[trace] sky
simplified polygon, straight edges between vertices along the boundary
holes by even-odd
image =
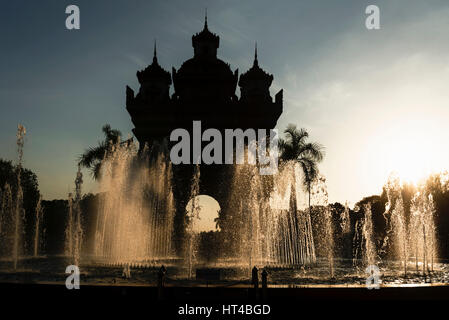
[[[157,39],[159,63],[168,71],[192,57],[191,36],[202,29],[205,9],[207,7],[209,29],[221,37],[218,57],[243,73],[252,66],[255,40],[258,45],[259,66],[274,76],[271,95],[284,88],[284,110],[276,126],[282,131],[290,122],[308,130],[311,140],[325,145],[326,155],[319,169],[326,176],[330,201],[354,203],[366,196],[379,194],[391,171],[396,170],[405,179],[413,180],[432,171],[446,169],[449,162],[449,125],[449,62],[447,34],[449,30],[449,2],[445,0],[407,0],[385,1],[342,0],[276,1],[255,0],[179,1],[17,1],[2,2],[0,15],[0,159],[16,160],[15,134],[19,122],[27,128],[24,156],[24,166],[36,172],[44,199],[65,198],[74,187],[77,157],[87,148],[102,139],[101,127],[106,123],[122,131],[125,137],[130,135],[133,127],[125,107],[125,85],[138,90],[136,72],[152,62],[153,42]],[[66,30],[65,25],[65,7],[74,3],[80,7],[80,30]],[[368,30],[365,26],[365,7],[373,4],[380,8],[380,30]],[[84,192],[95,192],[96,185],[85,171]]]

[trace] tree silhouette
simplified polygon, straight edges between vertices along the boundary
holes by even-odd
[[[120,143],[121,137],[122,135],[120,131],[112,128],[109,124],[105,124],[102,128],[105,138],[104,140],[99,142],[98,146],[86,149],[84,153],[79,157],[79,165],[86,168],[90,169],[93,176],[96,181],[100,178],[100,173],[101,169],[102,161],[110,156],[113,152],[114,146]],[[124,142],[130,142],[128,140]]]
[[[297,129],[296,125],[289,124],[284,132],[286,137],[279,140],[280,158],[283,161],[294,161],[299,164],[304,174],[304,178],[303,183],[307,188],[309,195],[309,211],[311,205],[310,203],[311,199],[310,192],[311,184],[318,175],[318,163],[322,161],[324,157],[324,147],[320,144],[315,142],[311,143],[306,141],[309,136],[308,132],[304,128]],[[292,192],[296,192],[296,190],[292,190]]]

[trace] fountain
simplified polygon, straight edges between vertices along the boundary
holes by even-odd
[[[370,203],[364,205],[364,218],[362,221],[362,241],[364,245],[364,261],[366,266],[376,265],[376,249],[373,240],[373,227],[371,207]]]
[[[340,217],[340,222],[341,220],[340,226],[343,234],[347,235],[350,231],[350,224],[349,207],[347,202],[346,201],[344,211],[341,212]]]
[[[232,240],[228,245],[238,253],[234,258],[241,263],[246,262],[249,272],[254,265],[264,266],[304,266],[315,262],[315,257],[310,218],[303,192],[303,187],[300,174],[293,162],[283,166],[277,176],[273,177],[270,183],[269,178],[259,175],[257,167],[248,165],[240,165],[235,167],[234,178],[230,195],[230,209],[232,213],[225,217],[222,229]],[[268,187],[272,182],[273,188]]]
[[[163,145],[154,147],[138,155],[134,145],[117,144],[110,158],[104,160],[101,171],[100,188],[100,201],[95,230],[94,257],[106,264],[122,264],[135,262],[142,263],[158,263],[167,259],[173,258],[173,247],[172,243],[174,211],[173,196],[171,186],[171,165],[164,152],[158,152],[156,148],[167,148]]]
[[[198,201],[199,190],[200,174],[200,170],[198,164],[195,168],[194,174],[192,179],[190,195],[191,199],[188,205],[191,207],[187,211],[186,219],[187,233],[187,248],[185,251],[187,255],[186,259],[188,268],[188,277],[190,280],[193,276],[193,268],[196,261],[197,241],[197,235],[194,230],[194,226],[195,222],[199,219],[199,211],[200,209]]]
[[[392,176],[387,183],[385,188],[388,200],[384,215],[389,227],[383,245],[384,249],[389,248],[390,255],[389,259],[401,261],[403,267],[404,275],[407,275],[409,260],[414,254],[414,260],[417,273],[418,267],[421,263],[423,274],[428,273],[433,267],[437,252],[434,219],[435,208],[432,195],[422,186],[419,186],[417,191],[414,195],[410,202],[410,213],[406,216],[399,180],[396,176]],[[429,260],[431,265],[429,269]]]
[[[404,271],[404,275],[407,275],[408,250],[408,243],[407,228],[405,218],[403,200],[401,190],[399,177],[393,174],[390,177],[385,187],[387,198],[387,202],[385,206],[385,211],[384,216],[387,223],[387,235],[384,240],[384,247],[389,247],[390,259],[401,261]]]
[[[22,166],[24,141],[26,130],[23,126],[19,124],[17,132],[17,163],[15,169],[15,180],[10,184],[6,182],[1,193],[0,220],[0,240],[3,245],[0,251],[0,253],[10,259],[13,265],[13,269],[17,270],[19,260],[23,252],[24,244],[23,233],[24,235],[25,212],[23,205],[23,194],[21,177],[23,169]]]
[[[334,264],[334,230],[332,213],[329,207],[328,199],[328,195],[325,177],[323,175],[319,175],[312,183],[310,187],[310,194],[312,203],[316,206],[317,214],[317,222],[320,226],[322,230],[322,235],[319,240],[319,246],[324,250],[322,250],[327,260],[329,275],[332,279],[335,275]]]
[[[82,197],[82,182],[83,184],[81,169],[78,165],[78,170],[76,175],[75,184],[75,196],[74,200],[71,193],[69,193],[68,200],[68,214],[66,230],[65,234],[66,236],[65,251],[65,255],[70,258],[72,264],[78,266],[80,263],[82,243],[83,241],[83,231],[81,217],[82,214],[80,204]]]
[[[361,259],[363,266],[363,271],[367,267],[374,265],[376,265],[376,261],[377,257],[376,249],[373,238],[373,227],[371,205],[372,204],[368,203],[363,205],[363,210],[359,210],[362,208],[356,208],[356,212],[363,211],[363,218],[356,221],[354,233],[353,245],[354,249],[353,260],[353,266],[358,267],[358,260]]]
[[[171,186],[171,165],[163,152],[151,151],[151,159],[144,155],[136,153],[135,148],[118,144],[111,156],[103,162],[100,184],[101,196],[95,234],[95,259],[103,263],[116,264],[136,263],[153,264],[175,257],[175,253],[171,243],[173,234],[174,207]],[[275,191],[271,192],[256,166],[245,165],[235,166],[234,176],[228,210],[233,214],[226,215],[221,223],[222,229],[223,246],[215,249],[222,252],[221,263],[226,263],[226,259],[237,265],[246,265],[249,271],[254,265],[283,266],[307,265],[315,262],[315,256],[310,216],[305,202],[301,203],[303,184],[296,186],[293,182],[297,169],[294,165],[289,164],[279,176],[274,178]],[[196,199],[199,194],[200,168],[196,165],[191,182],[190,199],[186,216],[185,261],[188,278],[192,277],[195,266],[199,262],[197,254],[198,238],[193,227],[195,220],[199,218],[199,207]],[[165,146],[157,146],[157,150],[166,150]],[[277,194],[281,189],[284,195]]]
[[[351,211],[348,205],[334,207],[329,204],[325,177],[320,176],[308,187],[304,182],[304,175],[296,162],[282,163],[277,174],[272,176],[261,176],[257,165],[233,165],[229,196],[226,203],[221,203],[217,230],[211,233],[219,240],[214,244],[200,234],[194,226],[202,218],[198,200],[202,178],[200,166],[193,167],[188,193],[191,200],[186,205],[184,248],[177,253],[174,245],[175,229],[175,199],[172,188],[173,174],[166,141],[138,152],[133,142],[125,144],[118,142],[102,163],[100,173],[97,215],[91,221],[92,225],[87,225],[81,208],[83,176],[79,167],[76,174],[74,194],[69,194],[65,238],[65,255],[73,265],[83,265],[94,278],[96,273],[113,275],[123,270],[123,280],[130,279],[133,267],[133,281],[144,281],[140,268],[150,268],[149,278],[163,264],[169,267],[174,279],[194,281],[195,270],[220,269],[220,280],[248,278],[253,267],[269,269],[279,283],[307,282],[311,283],[364,282],[366,266],[376,266],[389,276],[388,281],[411,279],[410,262],[415,264],[417,277],[432,275],[432,279],[445,277],[438,258],[434,200],[428,189],[420,186],[409,202],[409,210],[403,197],[399,178],[392,176],[385,186],[384,211],[370,201]],[[28,258],[21,253],[24,209],[22,189],[5,184],[1,191],[0,224],[1,254],[14,263],[8,272],[24,272],[17,269],[19,258],[24,261]],[[35,211],[34,251],[27,266],[32,266],[49,258],[44,256],[39,257],[42,229],[44,225],[42,202],[39,198]],[[19,168],[21,168],[24,129],[19,127],[18,141],[19,151]],[[214,258],[209,260],[202,257],[200,248],[204,248],[205,240],[207,250],[214,250]],[[379,217],[386,221],[386,233],[380,233],[378,229]],[[82,250],[87,246],[86,241],[92,241],[92,255]],[[352,257],[348,248],[353,248]],[[89,238],[89,229],[93,235]]]
[[[14,229],[13,244],[12,257],[13,255],[14,270],[16,270],[21,249],[22,242],[23,226],[25,217],[25,213],[23,207],[23,192],[21,182],[21,176],[23,156],[24,136],[25,138],[26,131],[25,127],[19,124],[17,134],[17,142],[18,160],[16,168],[17,182],[17,191],[15,200],[15,204],[13,220]]]
[[[436,239],[435,233],[434,216],[435,209],[434,206],[432,194],[427,194],[423,191],[418,191],[413,198],[411,202],[411,219],[410,224],[411,226],[409,234],[411,252],[415,253],[415,259],[416,271],[419,272],[418,266],[419,264],[419,258],[421,257],[422,270],[423,274],[434,270],[434,264],[436,253],[435,239]],[[431,268],[429,268],[429,260],[430,262]]]
[[[1,251],[3,256],[12,256],[11,251],[13,246],[11,240],[13,239],[11,229],[12,224],[14,215],[14,208],[13,204],[14,202],[11,188],[9,184],[5,182],[5,186],[3,187],[2,198],[1,214],[0,221],[0,231],[1,243],[4,244]]]
[[[33,253],[34,251],[34,257],[37,257],[39,253],[40,241],[40,235],[41,231],[40,229],[41,221],[43,213],[43,209],[41,204],[42,202],[42,197],[40,194],[39,198],[35,211],[35,225],[34,244],[34,248]]]

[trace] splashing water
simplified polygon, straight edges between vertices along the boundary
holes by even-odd
[[[73,265],[79,266],[81,257],[81,250],[83,239],[83,234],[81,209],[82,189],[82,182],[83,184],[81,169],[79,165],[78,168],[75,181],[75,198],[73,199],[71,194],[69,194],[68,199],[68,216],[66,230],[66,246],[65,252],[66,256],[70,257]]]
[[[373,239],[373,227],[372,216],[371,205],[372,204],[368,203],[364,205],[364,216],[362,230],[364,249],[364,260],[366,266],[375,265],[376,263],[376,250],[375,245]]]
[[[310,192],[313,204],[317,207],[320,224],[322,227],[323,236],[320,240],[320,246],[324,249],[324,253],[328,261],[329,271],[330,278],[334,277],[334,233],[332,213],[329,206],[328,199],[328,194],[325,176],[319,175],[311,184],[310,188]]]
[[[190,207],[186,215],[187,237],[187,248],[186,252],[187,256],[186,259],[188,266],[188,277],[191,278],[193,277],[193,267],[195,264],[198,241],[197,236],[194,230],[194,226],[195,222],[199,219],[199,215],[200,207],[198,198],[199,192],[200,173],[200,169],[199,165],[196,165],[194,173],[191,184],[190,199],[191,197]]]
[[[354,233],[353,246],[354,250],[353,259],[353,266],[358,267],[358,260],[362,260],[363,270],[364,274],[366,266],[376,265],[377,261],[377,252],[376,247],[374,241],[374,235],[372,218],[371,203],[367,203],[363,205],[363,218],[357,221],[356,221]],[[354,209],[356,212],[360,212],[360,206]]]
[[[14,220],[15,212],[14,202],[11,188],[9,184],[5,183],[2,194],[2,200],[0,222],[0,238],[2,246],[0,247],[2,256],[12,257],[13,239],[13,224]]]
[[[387,234],[384,240],[383,248],[389,253],[389,258],[395,260],[401,261],[405,274],[407,273],[408,251],[408,245],[407,228],[405,218],[403,200],[401,189],[400,181],[398,176],[393,174],[389,178],[387,184],[385,185],[385,189],[387,197],[387,201],[385,208],[384,216],[387,222]]]
[[[397,177],[392,177],[386,185],[387,200],[386,209],[384,215],[388,223],[389,228],[384,243],[384,247],[390,247],[389,252],[393,254],[393,259],[395,258],[401,261],[404,269],[404,274],[407,274],[407,268],[410,257],[414,260],[417,273],[419,270],[418,268],[421,263],[423,275],[433,269],[434,262],[437,258],[437,243],[435,234],[436,230],[434,222],[435,206],[432,195],[421,185],[413,197],[410,203],[410,216],[407,222],[404,207],[399,180]]]
[[[99,185],[101,194],[96,224],[94,254],[100,260],[108,264],[153,263],[173,257],[173,248],[172,241],[173,231],[174,207],[171,183],[172,173],[171,163],[166,155],[168,154],[166,144],[155,146],[150,150],[146,149],[139,156],[133,143],[125,145],[118,143],[109,157],[102,162],[101,175]]]
[[[268,178],[260,175],[256,166],[244,165],[236,166],[234,170],[233,181],[230,197],[230,212],[227,223],[222,229],[226,234],[225,239],[231,239],[228,250],[235,253],[237,260],[243,263],[246,261],[250,270],[254,265],[283,266],[295,266],[311,264],[316,261],[310,217],[303,185],[299,170],[293,161],[284,165],[276,176]],[[272,179],[273,188],[269,189],[267,179]]]
[[[35,213],[35,225],[34,244],[34,248],[33,253],[34,251],[34,257],[37,257],[39,253],[40,241],[40,228],[41,220],[43,213],[43,209],[41,204],[42,200],[42,196],[40,195],[36,206]]]
[[[421,257],[422,270],[424,273],[434,269],[434,262],[436,258],[436,241],[434,220],[435,208],[433,198],[431,194],[426,194],[423,190],[417,192],[411,201],[411,219],[410,223],[411,227],[409,233],[411,250],[415,256],[416,271],[418,272],[419,261]],[[430,262],[431,268],[428,267]]]
[[[14,269],[15,271],[17,268],[18,260],[21,253],[22,240],[24,220],[25,220],[25,212],[23,206],[23,192],[21,182],[21,176],[23,156],[24,139],[25,137],[26,131],[25,127],[20,124],[19,123],[17,133],[17,145],[18,159],[16,168],[17,182],[17,190],[15,202],[14,219],[14,232],[13,249],[12,253],[13,257]]]
[[[349,233],[350,231],[350,224],[349,209],[348,204],[346,201],[344,211],[341,212],[340,217],[340,225],[342,232],[344,235]]]

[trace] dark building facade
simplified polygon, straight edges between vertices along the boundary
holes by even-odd
[[[282,112],[282,90],[275,95],[274,102],[269,91],[274,76],[267,73],[258,66],[257,48],[253,65],[248,71],[239,77],[238,70],[232,71],[230,65],[217,58],[217,51],[219,47],[219,37],[208,30],[207,17],[203,30],[192,37],[192,45],[194,49],[194,56],[183,63],[179,70],[172,68],[171,74],[159,65],[155,50],[152,64],[143,70],[136,73],[141,87],[136,95],[132,88],[127,87],[126,94],[126,106],[135,127],[133,131],[141,146],[156,139],[168,136],[173,129],[178,128],[191,129],[193,120],[202,120],[202,128],[215,128],[219,129],[230,128],[261,128],[268,129],[273,128]],[[236,95],[237,84],[240,88],[240,100]],[[174,93],[170,96],[170,87],[173,83]]]
[[[221,38],[209,30],[206,17],[203,30],[192,36],[192,44],[194,51],[194,56],[183,63],[179,69],[172,68],[171,74],[159,65],[155,48],[152,64],[136,73],[141,87],[137,94],[130,88],[126,87],[126,106],[134,126],[133,132],[139,143],[141,148],[146,144],[150,145],[154,142],[169,137],[172,129],[183,128],[191,132],[193,120],[200,120],[202,129],[215,128],[219,130],[240,128],[244,130],[249,128],[258,129],[273,129],[283,109],[283,93],[281,89],[272,99],[269,90],[274,77],[260,68],[256,48],[253,66],[239,77],[238,70],[232,71],[230,65],[216,57]],[[219,202],[222,214],[225,214],[233,172],[232,165],[201,165],[200,193],[210,195]],[[195,165],[174,165],[173,170],[173,185],[177,210],[175,222],[179,230],[182,230],[185,222],[185,208],[190,197],[190,185]],[[240,99],[236,94],[237,85],[240,87]],[[173,85],[173,93],[170,97],[170,86]],[[178,238],[182,236],[183,231],[179,231]]]

